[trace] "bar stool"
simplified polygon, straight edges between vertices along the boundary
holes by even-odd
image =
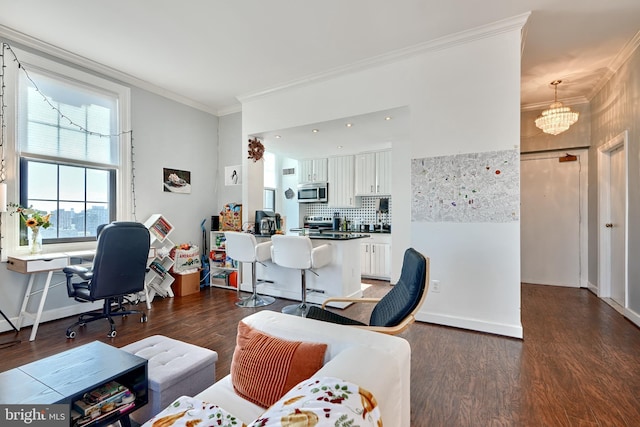
[[[309,308],[306,302],[306,271],[308,270],[317,275],[319,275],[313,270],[329,264],[332,260],[333,254],[332,248],[330,244],[324,244],[314,248],[309,237],[303,236],[279,235],[272,235],[271,260],[278,265],[286,268],[299,269],[301,272],[301,286],[302,292],[301,299],[301,303],[287,306],[282,309],[283,313],[306,317]]]
[[[252,271],[252,295],[235,303],[240,307],[262,307],[273,303],[275,298],[268,296],[262,296],[257,294],[256,262],[259,262],[264,265],[263,262],[270,259],[270,255],[271,241],[258,244],[254,235],[240,232],[225,232],[226,246],[226,254],[231,258],[239,262],[240,279],[237,286],[239,292],[242,281],[242,264],[247,263],[251,263]]]

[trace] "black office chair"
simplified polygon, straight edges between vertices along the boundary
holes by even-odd
[[[400,279],[383,298],[349,298],[333,297],[324,301],[322,308],[311,306],[306,317],[329,322],[360,327],[366,329],[389,334],[398,334],[407,329],[415,320],[415,315],[423,303],[428,291],[429,279],[429,260],[412,248],[405,250]],[[368,325],[364,323],[345,317],[325,309],[327,303],[333,301],[341,302],[366,303],[377,303],[372,311]]]
[[[150,245],[149,231],[144,225],[134,222],[114,222],[101,228],[98,233],[98,242],[93,265],[91,269],[80,266],[71,265],[62,269],[66,275],[68,296],[80,302],[93,302],[99,300],[104,300],[102,312],[90,312],[82,314],[77,321],[67,329],[66,334],[67,338],[75,339],[76,333],[72,328],[100,319],[108,319],[110,324],[110,331],[107,337],[116,337],[116,331],[112,316],[125,316],[131,314],[141,314],[141,322],[147,322],[146,313],[136,310],[126,310],[123,306],[124,296],[144,290],[144,282]],[[79,277],[83,281],[73,283],[74,276]]]

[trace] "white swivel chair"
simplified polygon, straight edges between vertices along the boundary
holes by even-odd
[[[275,299],[269,296],[262,296],[257,294],[256,262],[262,263],[270,259],[270,255],[271,241],[258,243],[254,235],[240,232],[225,232],[226,246],[226,254],[231,258],[239,262],[240,279],[237,286],[239,291],[242,281],[242,264],[247,263],[251,263],[252,271],[252,294],[249,298],[242,299],[235,304],[240,307],[262,307],[273,303]]]
[[[301,284],[302,288],[301,303],[287,306],[282,309],[283,313],[306,317],[309,308],[306,302],[306,271],[308,270],[317,275],[314,269],[323,267],[331,263],[333,255],[331,244],[324,244],[314,248],[309,237],[304,236],[284,235],[273,235],[272,240],[271,257],[272,261],[278,265],[286,268],[299,269],[301,272]]]

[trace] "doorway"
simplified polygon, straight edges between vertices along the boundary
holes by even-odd
[[[521,155],[521,282],[528,283],[572,287],[587,287],[587,238],[587,181],[588,151],[583,149],[569,151],[526,154]]]
[[[627,193],[628,189],[627,172],[627,145],[628,135],[626,130],[602,146],[598,150],[598,178],[599,210],[598,215],[599,243],[599,278],[598,295],[603,298],[609,298],[622,307],[626,309],[628,276],[627,272],[627,223],[628,201]]]

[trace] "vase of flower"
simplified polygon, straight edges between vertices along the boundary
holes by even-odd
[[[43,248],[42,243],[42,236],[41,232],[40,227],[36,226],[34,227],[29,227],[30,234],[29,239],[29,248],[30,254],[37,254],[42,253]]]
[[[26,208],[14,203],[10,203],[7,205],[14,209],[11,213],[12,216],[15,213],[19,215],[27,230],[27,239],[30,254],[40,254],[43,250],[42,228],[46,229],[51,226],[50,217],[51,219],[51,214],[47,214],[32,207]]]

